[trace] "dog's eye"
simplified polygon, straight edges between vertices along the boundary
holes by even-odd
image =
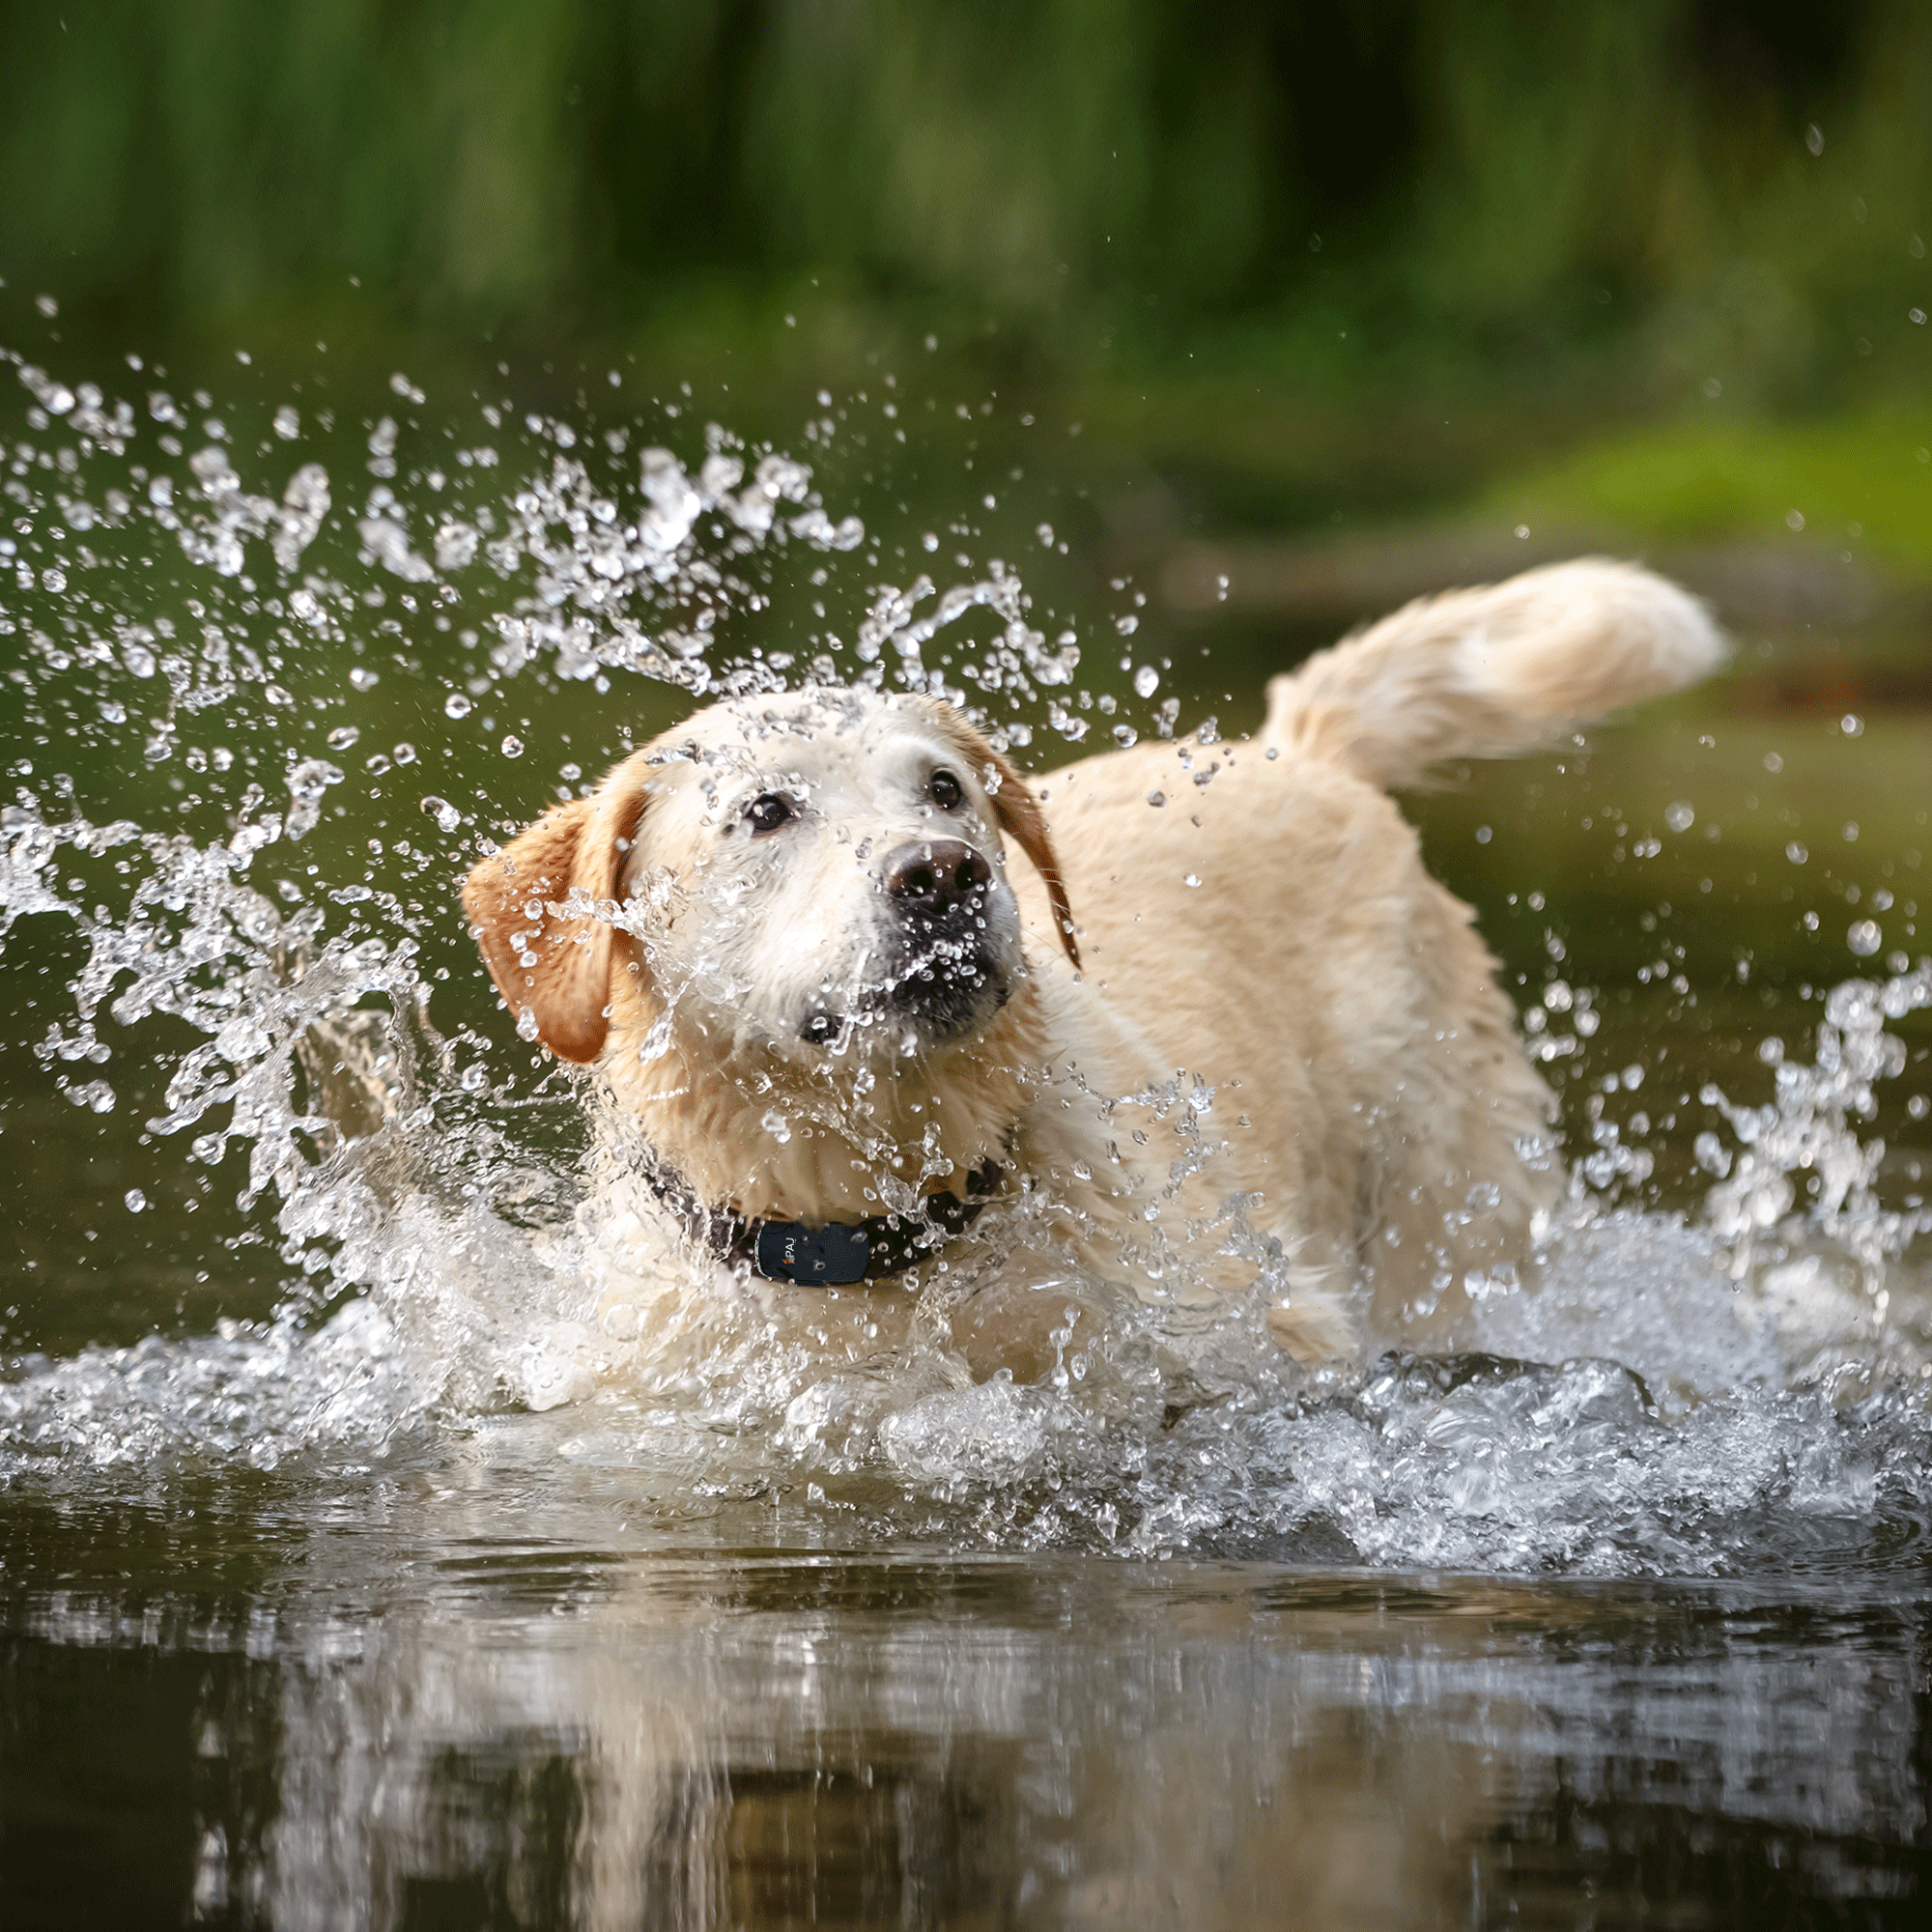
[[[947,810],[957,810],[963,799],[963,788],[957,777],[949,770],[941,769],[934,772],[928,781],[928,794],[936,805]]]
[[[757,796],[746,809],[745,817],[755,836],[774,832],[796,817],[796,812],[790,801],[781,794],[768,793]]]

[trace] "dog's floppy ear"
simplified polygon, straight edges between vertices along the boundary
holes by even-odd
[[[1033,864],[1046,887],[1053,916],[1065,952],[1076,969],[1081,965],[1069,898],[1038,802],[1009,760],[987,744],[958,712],[936,702],[929,707],[939,727],[982,776],[1000,832],[1017,844]]]
[[[465,909],[495,984],[513,1014],[530,1013],[538,1039],[561,1059],[584,1065],[597,1058],[608,1037],[611,973],[619,945],[628,943],[607,920],[562,916],[563,903],[576,888],[599,902],[617,898],[624,860],[643,809],[644,791],[622,766],[591,798],[562,802],[469,873],[462,892]]]

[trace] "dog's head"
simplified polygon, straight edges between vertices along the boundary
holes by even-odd
[[[709,709],[617,766],[592,797],[561,804],[469,875],[464,901],[488,967],[504,1001],[559,1058],[588,1064],[605,1050],[614,1009],[679,1015],[715,1038],[793,1060],[905,1054],[969,1038],[989,1025],[1026,974],[1018,905],[1006,874],[1006,838],[1020,848],[1045,881],[1063,946],[1077,966],[1070,910],[1038,806],[1014,770],[952,709],[928,699],[810,689],[779,698],[742,700]]]

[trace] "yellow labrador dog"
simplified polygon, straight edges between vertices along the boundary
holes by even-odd
[[[1584,560],[1415,603],[1271,683],[1265,729],[1241,743],[1149,742],[1025,781],[958,710],[929,698],[824,688],[717,705],[623,761],[590,797],[557,806],[469,874],[464,902],[494,981],[528,1037],[598,1072],[608,1132],[671,1244],[780,1295],[873,1294],[965,1267],[1000,1215],[1020,1200],[1085,1266],[1146,1293],[1208,1301],[1269,1281],[1269,1327],[1302,1360],[1426,1335],[1476,1277],[1519,1264],[1562,1178],[1548,1139],[1552,1100],[1523,1053],[1470,911],[1426,875],[1413,833],[1385,793],[1445,758],[1522,751],[1572,724],[1685,684],[1714,667],[1720,641],[1699,604],[1638,567]],[[1024,1372],[1038,1350],[1009,1250],[981,1354]]]

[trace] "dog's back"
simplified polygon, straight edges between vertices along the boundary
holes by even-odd
[[[1439,759],[1531,749],[1570,724],[1687,683],[1716,664],[1721,646],[1700,605],[1633,566],[1588,561],[1534,572],[1502,585],[1417,602],[1272,683],[1264,735],[1241,745],[1152,744],[1086,761],[1041,780],[1041,795],[1076,915],[1089,983],[1151,1044],[1157,1072],[1200,1077],[1218,1090],[1212,1130],[1228,1139],[1237,1185],[1264,1197],[1250,1217],[1293,1244],[1303,1266],[1372,1288],[1373,1326],[1390,1340],[1456,1308],[1469,1273],[1521,1259],[1535,1213],[1559,1191],[1562,1171],[1547,1142],[1551,1099],[1516,1040],[1515,1016],[1468,909],[1426,875],[1414,833],[1380,787],[1413,781]],[[1335,1295],[1311,1293],[1282,1322],[1285,1340],[1306,1354],[1331,1353],[1353,1321]]]

